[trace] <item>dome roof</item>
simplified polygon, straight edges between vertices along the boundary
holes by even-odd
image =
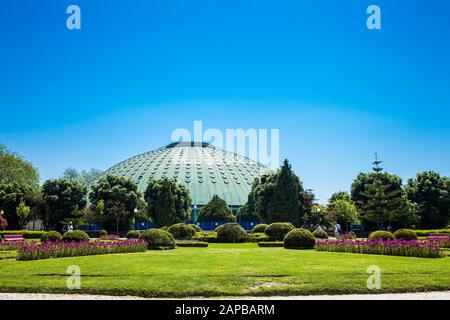
[[[139,192],[144,193],[148,183],[149,179],[171,178],[188,187],[193,205],[205,205],[216,194],[227,202],[229,206],[240,206],[246,203],[248,195],[251,189],[251,185],[254,179],[270,171],[268,168],[257,162],[237,154],[218,149],[208,143],[194,142],[171,143],[163,148],[138,155],[122,162],[108,169],[105,173],[132,179],[137,183]]]

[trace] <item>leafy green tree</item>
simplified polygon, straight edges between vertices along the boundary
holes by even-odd
[[[312,210],[315,205],[315,195],[313,192],[313,190],[309,189],[304,190],[301,187],[299,196],[300,204],[300,219],[303,223],[305,225],[312,223],[314,223],[314,219],[313,215]]]
[[[329,200],[328,201],[329,204],[332,204],[334,201],[339,200],[352,200],[350,194],[347,192],[343,191],[340,191],[333,193]]]
[[[37,169],[28,161],[19,155],[7,149],[4,145],[0,144],[0,184],[16,183],[20,185],[24,185],[33,188],[39,188],[39,174]]]
[[[176,223],[185,222],[190,218],[190,213],[191,199],[189,193],[189,189],[180,184],[177,184],[175,180],[166,178],[165,179],[155,180],[150,179],[144,195],[144,198],[147,204],[149,215],[155,224],[160,227],[172,225]]]
[[[40,189],[34,189],[26,193],[25,198],[25,203],[29,205],[31,210],[30,213],[30,219],[32,222],[32,229],[35,230],[37,220],[41,220],[45,228],[48,227],[46,214],[47,210],[45,203],[43,199],[42,190]]]
[[[19,225],[20,229],[24,229],[24,228],[29,221],[30,217],[30,207],[26,205],[24,201],[21,201],[16,209],[16,212]]]
[[[116,223],[116,234],[119,235],[119,222],[127,219],[128,215],[127,211],[123,203],[121,202],[117,202],[107,209],[107,214],[113,218],[111,219],[114,219]]]
[[[298,225],[303,214],[304,191],[301,181],[294,173],[289,162],[285,160],[282,167],[273,174],[262,176],[258,183],[254,185],[252,192],[255,202],[255,212],[262,218],[264,222],[270,223],[275,222],[291,222]]]
[[[431,171],[416,174],[416,179],[409,179],[405,189],[409,199],[418,204],[419,213],[421,217],[421,228],[437,228],[446,227],[449,221],[450,207],[450,180],[446,177],[441,177],[438,173]]]
[[[335,221],[336,221],[343,226],[347,226],[346,230],[349,230],[348,225],[354,223],[358,222],[358,211],[356,206],[354,202],[350,199],[344,198],[337,199],[330,203],[328,209],[330,217]]]
[[[419,224],[420,220],[420,214],[419,205],[413,201],[409,200],[407,194],[403,194],[402,197],[401,207],[396,214],[395,220],[401,227],[406,228],[411,227],[415,227]]]
[[[318,224],[327,226],[331,223],[329,212],[327,207],[319,204],[314,204],[312,207],[310,216],[310,220],[309,222],[313,224]]]
[[[141,196],[137,189],[136,183],[132,180],[111,175],[107,175],[106,177],[103,177],[98,180],[91,186],[91,190],[89,196],[91,204],[97,208],[97,210],[101,211],[98,217],[101,225],[108,230],[114,230],[116,226],[116,221],[108,212],[113,206],[117,206],[117,203],[122,203],[125,209],[126,214],[126,218],[119,220],[119,230],[128,230],[132,223],[134,216],[134,212],[137,207],[139,199]],[[100,204],[102,200],[104,204]],[[98,208],[102,206],[101,210]]]
[[[229,222],[236,222],[236,217],[232,213],[231,209],[228,206],[225,200],[221,199],[218,195],[214,195],[210,201],[204,206],[199,210],[198,219],[200,221],[206,221]]]
[[[53,227],[60,230],[62,229],[63,225],[71,221],[75,224],[81,221],[82,215],[82,211],[87,203],[86,198],[87,188],[79,182],[65,179],[55,179],[53,180],[48,180],[44,183],[42,188],[43,192],[43,199],[46,205],[48,214],[48,224]]]
[[[10,182],[8,183],[0,184],[0,210],[4,210],[4,215],[8,222],[10,229],[19,229],[20,225],[16,210],[20,203],[26,201],[26,195],[32,190],[30,186],[16,182]]]
[[[250,192],[248,196],[247,202],[240,208],[237,214],[238,219],[236,220],[240,221],[253,222],[257,222],[261,221],[261,217],[256,213],[255,209],[255,205],[254,196],[252,192]],[[257,184],[259,183],[259,179],[255,179],[253,183],[252,188]]]
[[[84,185],[88,187],[94,182],[100,178],[102,174],[102,171],[97,169],[84,170],[80,172],[73,168],[67,168],[64,172],[62,176],[62,178],[64,178],[68,180],[73,180],[81,182]]]

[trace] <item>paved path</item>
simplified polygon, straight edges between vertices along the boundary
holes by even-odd
[[[269,297],[220,297],[221,300],[247,299],[278,300],[450,300],[450,291],[444,292],[435,292],[413,293],[381,294],[372,294],[362,295],[358,294],[354,295],[330,295],[308,296],[295,296],[281,297],[277,296]],[[25,293],[0,293],[0,300],[142,300],[145,298],[129,296],[113,296],[91,295],[67,294],[47,294]],[[198,298],[189,298],[192,299],[200,299]],[[215,298],[207,298],[211,300]]]

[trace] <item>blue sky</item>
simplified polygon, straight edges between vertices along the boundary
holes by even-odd
[[[0,142],[23,155],[39,168],[42,179],[58,177],[66,167],[105,169],[133,155],[157,148],[170,142],[170,135],[175,128],[193,129],[193,120],[202,120],[204,128],[280,128],[280,158],[288,158],[306,187],[314,189],[322,203],[335,191],[347,190],[358,172],[370,170],[374,152],[380,153],[385,169],[406,179],[423,170],[435,170],[450,176],[450,34],[448,26],[450,3],[444,0],[390,1],[319,0],[313,1],[257,0],[189,0],[114,1],[58,0],[7,0],[0,3]],[[382,30],[371,31],[366,28],[366,8],[371,4],[380,5],[382,12]],[[72,3],[81,7],[81,30],[69,31],[66,27],[66,9]]]

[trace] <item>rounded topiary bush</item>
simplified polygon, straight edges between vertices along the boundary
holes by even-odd
[[[247,234],[246,232],[239,224],[235,223],[226,223],[228,224],[221,225],[217,232],[217,240],[218,242],[227,243],[231,243],[244,242],[247,238]]]
[[[105,236],[107,235],[107,231],[105,230],[101,230],[100,229],[99,234],[100,237]]]
[[[181,223],[177,223],[179,224],[175,224],[170,227],[169,226],[168,232],[172,234],[176,240],[188,240],[192,238],[195,235],[196,231],[192,226],[192,225]]]
[[[315,238],[324,239],[328,239],[329,237],[326,231],[323,230],[321,234],[318,233],[317,230],[313,230],[315,231],[312,233]]]
[[[251,232],[254,233],[264,233],[269,225],[265,224],[257,224],[252,230]]]
[[[71,232],[67,232],[63,235],[62,240],[67,242],[72,241],[78,242],[85,241],[89,241],[89,237],[88,234],[83,231],[79,230],[75,230]]]
[[[131,230],[126,234],[126,238],[129,239],[139,239],[141,234],[138,230]]]
[[[149,229],[141,233],[140,238],[148,242],[148,249],[152,250],[163,249],[173,249],[176,247],[176,243],[175,239],[172,234],[167,231],[160,229]]]
[[[268,226],[265,231],[265,232],[271,240],[278,241],[283,241],[283,240],[287,233],[295,229],[295,227],[290,223],[284,223],[278,222],[280,223],[273,223]]]
[[[49,242],[62,241],[62,236],[59,232],[55,231],[50,231],[43,234],[40,240],[45,243],[45,242]]]
[[[395,237],[391,232],[387,231],[380,230],[378,231],[371,232],[368,238],[371,239],[380,239],[384,241],[389,240],[395,240]]]
[[[195,224],[191,224],[189,225],[195,229],[195,232],[202,232],[202,229],[200,228],[201,227]]]
[[[314,247],[315,243],[315,238],[314,236],[309,230],[301,228],[299,228],[291,231],[287,233],[284,239],[284,247],[287,249],[310,249]]]
[[[416,240],[418,239],[416,234],[413,230],[409,229],[398,229],[394,234],[394,235],[396,239],[407,240]]]
[[[163,230],[168,231],[169,227],[170,226],[164,226],[159,229]]]

